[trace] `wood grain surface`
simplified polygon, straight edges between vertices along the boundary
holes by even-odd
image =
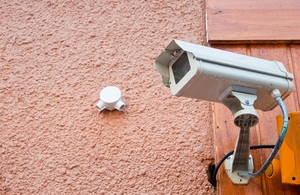
[[[222,1],[214,0],[206,0],[207,16],[207,38],[209,43],[214,44],[234,43],[237,44],[248,42],[246,43],[300,43],[300,1],[294,0],[280,0],[275,2],[270,0],[252,1],[238,0],[226,0]]]

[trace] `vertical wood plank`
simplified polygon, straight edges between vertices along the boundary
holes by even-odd
[[[295,89],[293,93],[294,95],[295,101],[296,99],[295,105],[296,103],[296,110],[299,111],[300,111],[300,45],[291,45],[287,48],[289,48],[290,56],[290,62],[291,68],[289,69],[293,72],[294,76],[294,81]]]

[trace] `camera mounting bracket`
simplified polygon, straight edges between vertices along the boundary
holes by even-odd
[[[254,167],[253,164],[253,159],[251,155],[249,155],[250,145],[250,128],[258,123],[258,116],[253,106],[254,102],[257,98],[252,89],[247,89],[247,87],[235,87],[234,85],[231,89],[239,90],[241,92],[227,90],[223,93],[223,97],[222,101],[224,105],[228,107],[231,111],[234,117],[234,124],[240,128],[238,139],[237,139],[233,155],[230,156],[225,162],[225,169],[232,182],[236,184],[246,184],[250,181],[250,177],[243,176],[239,176],[238,172],[242,171],[253,172]]]

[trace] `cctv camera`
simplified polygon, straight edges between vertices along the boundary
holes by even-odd
[[[250,176],[262,174],[262,172],[251,174],[253,170],[253,161],[251,155],[249,156],[250,133],[249,128],[258,123],[258,115],[255,109],[266,111],[272,110],[279,104],[285,114],[286,112],[282,100],[290,95],[294,87],[292,82],[293,76],[291,73],[287,72],[283,64],[279,62],[266,60],[229,52],[202,46],[177,40],[173,40],[157,58],[154,65],[161,75],[165,85],[170,88],[173,95],[199,99],[222,103],[229,108],[234,117],[234,124],[240,128],[240,133],[236,143],[234,153],[230,159],[226,164],[226,171],[234,183],[239,184],[244,184],[248,183]],[[281,144],[278,144],[272,154],[271,160],[267,161],[260,170],[264,170],[275,156]],[[285,116],[286,124],[288,124],[287,120]],[[282,144],[282,141],[277,142]]]
[[[155,66],[161,75],[165,85],[170,88],[173,95],[193,98],[222,103],[229,101],[234,95],[232,91],[258,96],[254,102],[254,108],[264,111],[271,110],[277,106],[277,102],[270,96],[270,92],[274,89],[279,89],[283,99],[289,96],[294,87],[292,82],[293,76],[291,73],[287,72],[283,64],[279,62],[266,60],[252,57],[216,49],[198,45],[177,40],[173,40],[155,60]]]

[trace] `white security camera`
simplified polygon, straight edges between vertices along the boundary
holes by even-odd
[[[270,96],[270,92],[274,89],[279,89],[283,100],[293,91],[293,75],[287,72],[283,64],[275,61],[270,61],[207,47],[185,42],[177,40],[173,40],[158,57],[155,61],[155,66],[163,78],[163,83],[170,88],[173,95],[193,98],[222,103],[226,99],[230,98],[230,91],[237,91],[250,94],[254,94],[258,97],[254,104],[255,109],[266,111],[271,110],[277,106],[277,102]]]
[[[230,109],[235,119],[234,123],[240,127],[240,118],[247,114],[255,117],[248,118],[248,122],[253,126],[259,121],[255,109],[266,111],[271,110],[278,105],[276,101],[270,94],[271,90],[278,89],[282,99],[287,98],[294,88],[293,81],[293,74],[287,72],[283,64],[275,61],[270,61],[239,54],[211,48],[181,41],[177,40],[173,40],[158,57],[155,61],[155,66],[161,75],[165,86],[170,87],[173,95],[193,98],[222,103]],[[246,119],[242,118],[243,122]]]
[[[278,97],[283,100],[290,95],[294,87],[293,82],[293,75],[287,71],[282,63],[275,61],[270,61],[207,47],[181,41],[177,40],[173,40],[155,60],[155,66],[161,75],[165,85],[170,88],[173,95],[199,99],[222,103],[230,109],[234,117],[234,123],[240,128],[240,132],[235,149],[232,160],[227,163],[229,168],[227,172],[234,183],[244,184],[249,182],[249,177],[241,177],[239,172],[244,171],[252,172],[253,168],[253,164],[251,154],[249,158],[249,141],[250,135],[249,128],[258,123],[258,116],[255,109],[266,111],[273,110],[278,104]]]

